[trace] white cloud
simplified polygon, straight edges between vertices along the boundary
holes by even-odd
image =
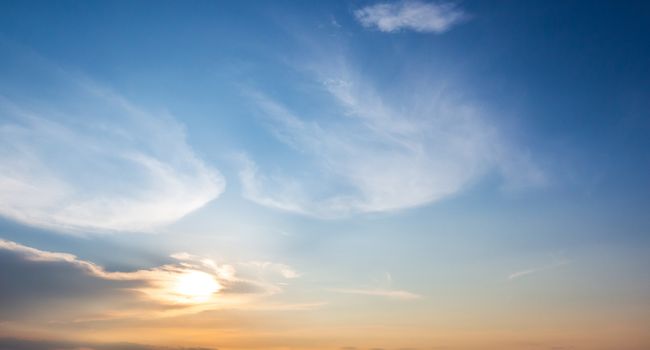
[[[405,29],[422,32],[442,33],[449,30],[453,26],[466,19],[467,15],[453,3],[428,3],[417,1],[400,1],[392,3],[381,3],[369,6],[356,10],[354,14],[358,21],[365,27],[373,27],[384,32],[393,32]]]
[[[262,271],[267,271],[276,273],[286,279],[294,279],[300,277],[301,275],[291,267],[285,264],[278,263],[267,261],[248,261],[250,262],[240,263],[240,265],[245,266],[251,266],[256,268]]]
[[[502,175],[507,185],[519,187],[542,183],[545,178],[523,149],[514,146],[507,137],[479,107],[447,92],[432,82],[425,84],[400,83],[396,78],[391,89],[404,91],[408,98],[398,98],[379,92],[377,87],[345,65],[331,65],[315,71],[324,91],[335,103],[338,115],[319,111],[329,109],[331,105],[315,105],[309,112],[311,120],[301,117],[289,107],[261,93],[250,93],[258,108],[268,117],[273,134],[303,157],[308,157],[317,166],[313,169],[306,165],[295,173],[309,175],[264,174],[251,158],[243,157],[240,175],[244,197],[262,205],[293,212],[328,218],[357,213],[391,211],[428,204],[459,193],[488,173],[496,172]]]
[[[66,231],[150,231],[174,221],[199,208],[222,193],[226,182],[218,171],[203,162],[186,142],[184,128],[173,117],[164,113],[152,113],[135,105],[121,96],[84,79],[59,79],[65,96],[50,100],[44,99],[36,103],[24,102],[38,97],[14,98],[0,97],[0,215],[29,224]]]

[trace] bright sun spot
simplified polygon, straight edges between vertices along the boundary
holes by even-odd
[[[174,292],[180,296],[182,301],[195,303],[199,303],[208,301],[214,293],[220,290],[221,286],[212,275],[204,272],[193,270],[184,273],[177,277],[173,288]]]

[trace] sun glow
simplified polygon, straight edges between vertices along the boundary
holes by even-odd
[[[207,302],[211,298],[213,294],[219,291],[222,287],[211,274],[199,271],[193,270],[184,273],[177,277],[174,285],[173,290],[179,297],[180,301],[194,303],[198,303]]]

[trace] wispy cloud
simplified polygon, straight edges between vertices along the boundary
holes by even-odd
[[[39,96],[0,97],[0,215],[32,225],[68,231],[150,231],[172,222],[201,207],[222,193],[226,183],[219,172],[199,158],[187,143],[184,127],[166,112],[153,113],[138,106],[119,94],[84,78],[61,74],[53,74],[56,87],[64,95],[53,99],[44,97],[36,103],[28,103]]]
[[[331,291],[339,293],[352,294],[362,295],[367,296],[382,297],[396,299],[407,300],[418,299],[422,297],[417,294],[410,292],[402,290],[376,289],[347,289],[330,289]]]
[[[407,98],[394,98],[344,63],[314,68],[316,80],[321,82],[322,92],[335,103],[312,108],[309,121],[289,106],[260,92],[253,92],[249,94],[270,123],[270,129],[276,137],[299,153],[301,157],[308,156],[318,168],[308,168],[308,176],[301,177],[284,174],[264,174],[251,157],[242,156],[242,169],[240,173],[244,197],[263,205],[293,212],[324,217],[332,217],[361,212],[385,212],[422,205],[440,200],[458,193],[487,173],[497,171],[510,183],[529,185],[543,183],[544,176],[522,149],[518,149],[479,106],[455,96],[433,82],[423,84],[395,81],[395,85],[413,93]],[[332,104],[337,107],[336,114],[324,111],[321,117],[318,111],[331,109]]]
[[[395,32],[403,29],[421,32],[442,33],[448,31],[454,26],[467,18],[466,13],[460,9],[453,3],[430,3],[418,1],[399,1],[391,3],[381,3],[364,7],[355,11],[354,14],[357,19],[364,27],[375,28],[384,32]]]
[[[242,185],[242,196],[247,199],[261,205],[286,211],[304,214],[308,214],[306,207],[306,198],[300,185],[291,186],[291,180],[281,177],[270,177],[260,173],[258,166],[247,154],[242,153],[237,156],[240,165],[239,178]],[[275,190],[269,193],[269,186]]]
[[[388,271],[379,278],[374,280],[375,284],[375,288],[335,288],[329,289],[329,291],[346,294],[353,294],[365,296],[380,297],[393,299],[410,300],[422,298],[422,296],[418,294],[404,290],[396,289],[392,287],[393,281],[393,277]]]
[[[514,272],[508,275],[508,280],[512,280],[520,278],[536,273],[552,269],[558,268],[568,264],[572,261],[562,258],[554,258],[554,262],[548,264],[536,267],[526,269]]]
[[[291,267],[285,264],[278,263],[267,261],[251,261],[240,264],[243,265],[247,265],[255,267],[263,271],[270,271],[275,272],[287,279],[292,279],[300,277],[301,275]]]

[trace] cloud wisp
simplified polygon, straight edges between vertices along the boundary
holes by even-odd
[[[364,296],[403,300],[413,300],[422,298],[422,296],[412,292],[391,287],[393,283],[392,275],[388,272],[386,272],[383,278],[377,281],[382,285],[372,288],[365,287],[359,288],[332,288],[327,290],[337,293],[359,295]]]
[[[410,30],[418,32],[437,33],[439,34],[447,31],[467,18],[467,14],[452,3],[430,3],[418,1],[399,1],[391,3],[381,3],[364,7],[355,11],[354,14],[356,18],[364,27],[371,28],[375,28],[383,32],[396,32],[402,30]]]
[[[302,168],[297,172],[310,174],[302,177],[283,174],[265,174],[250,156],[242,155],[240,176],[244,197],[259,204],[287,211],[327,218],[339,217],[354,213],[388,212],[432,203],[460,192],[489,172],[497,172],[510,184],[521,186],[539,184],[544,181],[544,175],[530,160],[524,150],[513,146],[507,136],[497,127],[480,107],[448,93],[431,82],[418,85],[407,81],[403,86],[396,82],[403,90],[412,92],[409,98],[393,98],[345,64],[316,69],[316,79],[322,83],[321,92],[334,103],[315,107],[303,113],[313,116],[308,120],[290,106],[259,92],[250,93],[257,107],[264,115],[274,136],[302,157],[308,157],[316,168]],[[334,104],[336,112],[319,112],[327,110]]]
[[[63,95],[55,98],[39,98],[38,93],[28,96],[0,97],[0,215],[31,225],[66,231],[88,232],[151,231],[177,220],[219,196],[224,191],[225,181],[218,170],[208,165],[198,157],[187,143],[184,127],[169,114],[149,112],[116,93],[86,79],[55,75],[55,81]]]
[[[420,299],[422,297],[420,295],[407,291],[401,290],[379,289],[356,289],[339,288],[335,289],[330,289],[331,291],[339,293],[360,295],[364,296],[381,297],[393,299],[408,300]]]
[[[549,264],[532,268],[522,270],[514,272],[508,275],[508,280],[514,280],[540,272],[557,268],[571,263],[571,261],[566,259],[554,259],[555,261]]]

